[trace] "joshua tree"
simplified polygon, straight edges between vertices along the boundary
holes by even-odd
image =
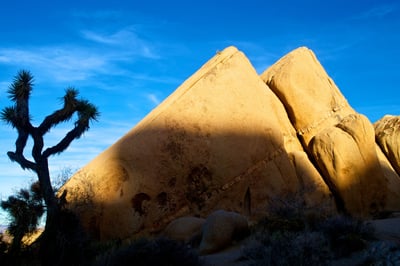
[[[60,208],[51,183],[48,162],[49,157],[65,151],[72,141],[80,137],[84,132],[88,130],[92,120],[97,120],[99,113],[96,106],[86,100],[78,99],[78,91],[73,88],[67,88],[63,100],[64,103],[62,108],[45,117],[39,126],[32,126],[29,110],[29,100],[33,85],[33,77],[29,71],[22,70],[16,76],[8,91],[9,97],[14,104],[12,106],[4,108],[0,114],[0,118],[17,130],[18,136],[15,143],[15,151],[9,151],[7,154],[11,161],[17,162],[22,168],[31,170],[37,174],[38,179],[47,210],[46,224],[45,231],[49,231],[49,226],[55,226]],[[57,125],[62,122],[70,120],[77,113],[77,118],[72,129],[55,145],[44,149],[44,135]],[[27,159],[24,154],[24,150],[29,136],[33,139],[32,156],[33,160]]]

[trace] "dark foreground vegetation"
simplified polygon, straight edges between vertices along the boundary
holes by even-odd
[[[269,265],[332,265],[341,260],[350,260],[339,265],[400,265],[400,244],[395,242],[382,241],[375,238],[373,228],[366,222],[343,215],[321,215],[322,211],[315,212],[301,208],[297,203],[293,205],[275,206],[269,209],[268,215],[252,226],[249,236],[241,242],[242,248],[242,254],[239,262],[254,266]],[[82,229],[76,216],[64,209],[61,213],[59,228],[57,236],[52,242],[47,244],[52,247],[50,253],[41,254],[39,245],[44,243],[40,239],[29,246],[21,244],[19,252],[12,251],[12,245],[0,240],[0,257],[1,265],[42,265],[44,255],[47,259],[46,265],[89,265],[100,266],[133,265],[144,266],[180,265],[194,266],[207,265],[202,257],[198,255],[196,247],[164,238],[144,238],[127,241],[117,240],[105,242],[91,241]]]
[[[308,209],[297,196],[291,198],[274,201],[268,211],[268,215],[253,226],[253,231],[242,253],[242,259],[247,261],[249,266],[288,265],[310,265],[400,265],[400,238],[396,242],[379,240],[375,236],[374,228],[368,222],[345,215],[329,214],[322,209]]]
[[[19,253],[9,254],[9,245],[3,241],[0,241],[0,257],[1,265],[7,266],[20,265],[42,265],[42,255],[47,257],[46,265],[75,266],[87,266],[91,265],[98,266],[123,266],[127,265],[144,266],[158,265],[156,266],[171,265],[194,266],[203,265],[201,259],[198,255],[195,250],[182,243],[164,238],[146,239],[144,238],[124,243],[118,240],[100,243],[93,241],[88,241],[82,232],[79,234],[72,232],[67,233],[72,233],[72,237],[65,234],[60,234],[54,246],[54,253],[46,254],[40,254],[37,243],[30,246],[24,246]]]

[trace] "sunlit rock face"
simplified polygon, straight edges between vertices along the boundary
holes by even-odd
[[[353,110],[332,80],[327,74],[311,50],[304,47],[295,50],[285,56],[263,73],[261,77],[280,99],[284,105],[291,121],[305,149],[313,160],[336,198],[339,208],[354,215],[366,216],[392,210],[398,210],[400,206],[400,200],[399,196],[400,188],[399,176],[394,172],[386,158],[381,153],[375,142],[374,128],[367,118]]]
[[[298,193],[308,206],[318,205],[333,210],[334,206],[329,188],[304,151],[282,103],[272,90],[262,80],[244,54],[232,46],[216,55],[188,79],[171,95],[122,138],[79,171],[63,188],[67,193],[67,207],[76,212],[91,235],[97,239],[128,238],[140,234],[158,233],[175,218],[189,215],[203,217],[218,209],[237,212],[253,218],[265,213],[270,202],[277,198]]]
[[[376,134],[376,138],[377,142],[387,157],[398,174],[400,174],[400,116],[395,116],[387,115],[374,123],[374,126]]]
[[[92,237],[103,240],[117,238],[125,239],[137,236],[162,232],[166,225],[180,217],[194,217],[205,218],[216,210],[233,211],[246,216],[250,220],[256,220],[266,212],[271,204],[288,196],[295,198],[307,208],[332,212],[338,210],[357,216],[370,217],[381,213],[400,210],[400,178],[394,169],[399,170],[398,144],[398,118],[387,117],[373,126],[366,117],[354,111],[318,61],[312,51],[304,47],[295,50],[282,58],[259,76],[245,55],[233,47],[229,47],[213,57],[127,134],[74,175],[62,189],[67,191],[67,207],[76,213]]]

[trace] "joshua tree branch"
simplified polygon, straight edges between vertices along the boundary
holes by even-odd
[[[23,154],[18,154],[14,152],[9,151],[7,154],[11,161],[14,161],[18,163],[22,168],[23,169],[30,169],[36,172],[37,171],[37,167],[36,163],[33,162],[26,159]]]
[[[43,153],[43,157],[47,158],[52,155],[60,153],[67,149],[73,140],[79,138],[88,128],[88,127],[79,123],[76,123],[75,127],[67,133],[65,137],[57,144],[54,146],[47,148]]]
[[[68,121],[72,116],[74,112],[75,111],[67,110],[69,109],[65,107],[63,108],[58,110],[53,113],[45,118],[38,128],[41,133],[43,134],[47,132],[54,126],[60,123],[61,122]]]
[[[61,122],[68,121],[76,111],[77,106],[79,102],[76,98],[78,94],[78,91],[72,88],[66,89],[66,93],[63,98],[64,100],[64,106],[60,109],[51,114],[52,115],[47,116],[38,128],[40,133],[44,134],[50,130],[50,128],[56,125]]]

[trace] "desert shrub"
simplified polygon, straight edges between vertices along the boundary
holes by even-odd
[[[400,265],[400,244],[395,242],[387,241],[379,241],[371,244],[371,245],[366,253],[366,255],[362,265],[372,265],[376,266],[395,265]]]
[[[198,266],[202,265],[201,261],[196,252],[185,245],[176,241],[171,240],[164,238],[153,239],[155,240],[143,239],[139,239],[130,244],[111,251],[107,254],[105,254],[97,259],[95,265],[100,266],[123,266],[127,265],[144,266],[156,266],[171,265],[194,266]]]
[[[296,232],[304,230],[306,226],[304,217],[302,211],[301,213],[295,204],[292,204],[287,201],[283,200],[276,200],[271,204],[270,204],[267,212],[268,214],[263,218],[259,220],[255,227],[256,231],[275,232]]]
[[[315,230],[319,223],[331,215],[325,206],[307,206],[307,205],[304,199],[304,194],[313,192],[313,188],[308,188],[295,193],[288,193],[284,196],[270,198],[267,210],[267,215],[257,223],[253,229],[257,231],[276,232],[278,231],[283,232],[298,232],[306,230]]]
[[[283,265],[324,265],[330,257],[326,238],[321,233],[304,231],[305,232],[278,232],[271,235],[266,235],[266,234],[259,236],[243,250],[243,257],[248,260],[250,265],[254,266]]]
[[[252,265],[323,265],[334,259],[343,257],[357,251],[365,250],[368,245],[368,241],[373,239],[373,227],[361,221],[347,216],[333,215],[323,207],[309,208],[304,200],[302,192],[289,194],[285,197],[270,199],[267,211],[267,215],[252,227],[252,240],[248,246],[242,251],[243,258],[249,260]]]
[[[321,220],[312,227],[307,226],[307,220],[302,218],[299,216],[291,216],[296,220],[275,216],[272,220],[270,216],[261,221],[261,225],[257,225],[256,229],[253,233],[253,239],[249,245],[243,250],[243,257],[251,262],[253,266],[264,265],[323,265],[333,259],[341,258],[352,254],[353,252],[365,250],[368,246],[369,241],[373,240],[373,228],[360,220],[345,216],[336,216],[330,217],[325,220]],[[388,252],[384,254],[399,254]],[[377,256],[383,257],[376,252]],[[372,261],[374,257],[368,259]],[[389,258],[392,259],[393,255]]]
[[[256,225],[257,229],[255,230],[263,230],[267,233],[268,232],[297,232],[301,231],[305,229],[305,224],[303,219],[297,217],[292,219],[275,216],[268,216],[259,221],[260,222]]]
[[[14,255],[18,255],[23,247],[22,239],[26,234],[33,233],[36,229],[39,222],[40,218],[45,212],[39,182],[33,182],[29,189],[20,189],[15,195],[9,196],[7,200],[1,202],[1,208],[9,213],[10,223],[8,226],[8,231],[13,237],[12,243],[9,251]]]
[[[373,228],[371,225],[367,224],[360,220],[346,216],[337,216],[329,218],[320,224],[320,229],[328,239],[332,250],[336,257],[341,257],[350,255],[351,253],[365,249],[367,246],[367,241],[373,239]]]
[[[104,254],[108,255],[120,248],[121,248],[123,242],[119,239],[111,239],[113,240],[103,241],[91,241],[88,248],[89,248],[88,253],[92,258],[94,260],[98,257],[104,255]]]

